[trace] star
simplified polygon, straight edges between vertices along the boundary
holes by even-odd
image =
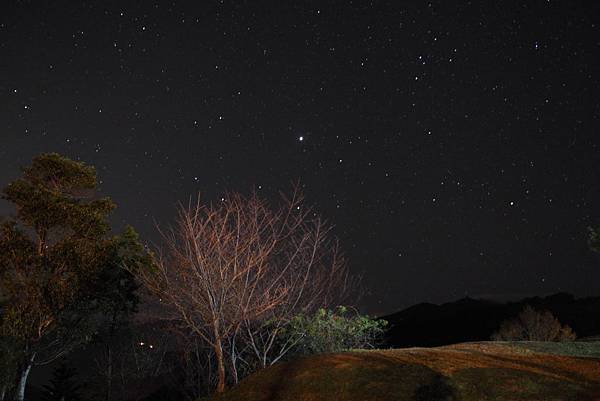
[[[348,266],[359,271],[366,265],[373,292],[393,290],[393,301],[385,301],[379,311],[422,297],[450,301],[455,295],[477,290],[468,283],[493,283],[481,291],[512,291],[511,277],[491,268],[494,263],[528,271],[522,290],[534,295],[543,277],[534,269],[546,263],[548,289],[565,276],[580,291],[595,291],[592,278],[563,269],[565,264],[591,264],[583,237],[578,247],[548,255],[548,251],[529,254],[526,250],[573,245],[571,234],[600,223],[594,213],[600,203],[594,174],[586,173],[600,162],[600,137],[593,134],[596,119],[593,102],[581,102],[581,93],[594,93],[600,83],[593,72],[596,29],[581,7],[571,10],[567,2],[532,4],[524,15],[519,6],[446,8],[424,13],[427,3],[401,22],[383,7],[336,5],[340,16],[352,16],[356,29],[348,29],[346,18],[322,20],[333,8],[272,7],[216,1],[215,18],[202,18],[204,7],[191,1],[165,8],[158,2],[142,2],[134,9],[105,8],[74,4],[68,7],[22,4],[23,12],[33,10],[31,24],[0,24],[0,31],[9,33],[0,50],[10,84],[0,85],[2,112],[0,188],[5,187],[36,152],[58,152],[95,166],[108,192],[118,202],[117,219],[130,217],[144,241],[159,241],[152,220],[137,205],[141,196],[167,226],[175,218],[171,206],[201,191],[214,203],[229,202],[223,193],[255,190],[270,201],[297,180],[306,185],[306,196],[320,217],[330,220],[341,247],[348,250]],[[423,239],[430,237],[441,250],[456,250],[447,285],[432,290],[420,277],[437,274],[436,266],[445,264],[444,252],[431,253]],[[485,26],[494,39],[492,48],[484,37],[469,34],[482,28],[478,21],[496,17],[510,21],[519,14],[519,24],[535,27],[529,30],[512,29],[508,34],[498,23]],[[504,229],[506,242],[518,238],[526,257],[503,250],[507,243],[492,240]],[[53,55],[23,68],[20,62],[32,53]],[[448,23],[441,32],[432,28],[438,16]],[[397,269],[393,254],[400,253],[407,266]],[[271,19],[293,22],[279,25],[272,36]],[[524,75],[515,64],[518,55],[520,64],[532,66]],[[0,198],[0,217],[10,212]],[[162,196],[153,196],[162,188],[173,188]],[[267,19],[253,18],[256,12],[271,16]],[[55,14],[63,19],[49,23],[49,16]],[[406,252],[397,249],[398,242],[406,245]],[[82,34],[80,26],[95,26]],[[72,49],[63,49],[68,37]],[[554,215],[561,206],[559,224]]]

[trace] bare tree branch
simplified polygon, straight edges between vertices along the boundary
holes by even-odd
[[[297,187],[289,198],[282,194],[279,206],[273,209],[254,193],[247,197],[237,194],[229,194],[222,202],[215,204],[204,204],[199,197],[185,207],[180,207],[175,227],[168,231],[162,231],[166,249],[156,259],[156,269],[135,272],[142,283],[176,314],[188,328],[212,347],[217,362],[218,380],[217,391],[223,391],[225,384],[225,354],[230,354],[231,371],[236,381],[239,349],[251,348],[262,366],[276,362],[294,345],[288,342],[273,355],[274,345],[279,333],[292,316],[300,312],[308,312],[343,298],[351,284],[345,262],[339,251],[337,241],[330,238],[330,228],[309,209],[302,206],[303,197]]]

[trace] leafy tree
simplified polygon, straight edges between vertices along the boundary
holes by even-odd
[[[63,363],[53,370],[53,377],[50,381],[50,385],[44,386],[43,401],[80,401],[81,398],[79,392],[80,386],[75,381],[74,377],[76,373],[74,369]]]
[[[118,361],[114,354],[119,354],[120,343],[118,337],[131,329],[131,318],[137,307],[139,300],[136,291],[138,287],[133,277],[129,271],[121,268],[125,266],[133,271],[152,264],[151,257],[140,243],[137,233],[130,227],[126,227],[122,235],[115,239],[115,246],[112,250],[109,260],[109,268],[103,269],[99,275],[98,282],[102,284],[103,289],[98,292],[103,320],[96,338],[103,348],[102,365],[103,370],[101,375],[104,380],[104,401],[112,401],[115,379],[118,374],[116,365]]]
[[[502,323],[498,331],[492,335],[492,340],[499,341],[572,341],[577,337],[570,327],[566,325],[561,325],[557,318],[553,316],[551,312],[547,311],[538,311],[528,305],[521,312],[516,318],[508,320]]]
[[[383,336],[387,324],[386,320],[375,320],[357,313],[351,313],[346,307],[340,306],[334,310],[319,309],[312,315],[300,314],[294,317],[284,333],[285,341],[294,342],[296,346],[293,353],[302,355],[343,351],[353,349],[362,349],[375,348]]]
[[[1,197],[15,206],[16,217],[4,220],[0,226],[0,335],[18,345],[16,374],[17,382],[14,399],[22,401],[28,375],[32,366],[45,364],[55,360],[91,338],[105,321],[107,310],[131,310],[135,301],[131,294],[134,288],[132,275],[121,268],[125,263],[144,264],[147,257],[133,230],[128,228],[122,236],[111,236],[106,216],[116,207],[109,198],[95,198],[96,175],[93,167],[53,154],[43,154],[34,158],[30,166],[23,169],[23,176],[9,184],[2,192]]]

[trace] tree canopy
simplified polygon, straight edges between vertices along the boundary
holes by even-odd
[[[18,366],[16,399],[22,399],[25,381],[32,365],[47,363],[63,355],[92,336],[102,324],[107,311],[127,312],[135,309],[134,278],[122,267],[126,262],[132,269],[151,262],[134,230],[128,227],[121,236],[111,236],[107,217],[115,207],[111,199],[96,197],[97,180],[94,167],[54,154],[42,154],[34,158],[31,165],[23,169],[23,176],[8,184],[0,195],[14,206],[16,215],[4,219],[0,224],[0,333],[4,344],[10,344],[12,353],[17,356]]]

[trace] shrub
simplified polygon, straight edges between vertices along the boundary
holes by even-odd
[[[550,311],[538,311],[528,305],[520,313],[516,318],[504,321],[497,332],[492,335],[492,340],[499,341],[571,341],[575,339],[576,335],[569,326],[561,324],[555,316]]]
[[[297,355],[305,355],[332,352],[338,352],[353,349],[364,349],[375,348],[384,334],[387,322],[383,320],[375,320],[363,315],[350,311],[345,307],[341,306],[333,310],[318,309],[313,315],[300,314],[294,317],[288,326],[284,334],[285,341],[293,341],[297,344],[293,353]]]

